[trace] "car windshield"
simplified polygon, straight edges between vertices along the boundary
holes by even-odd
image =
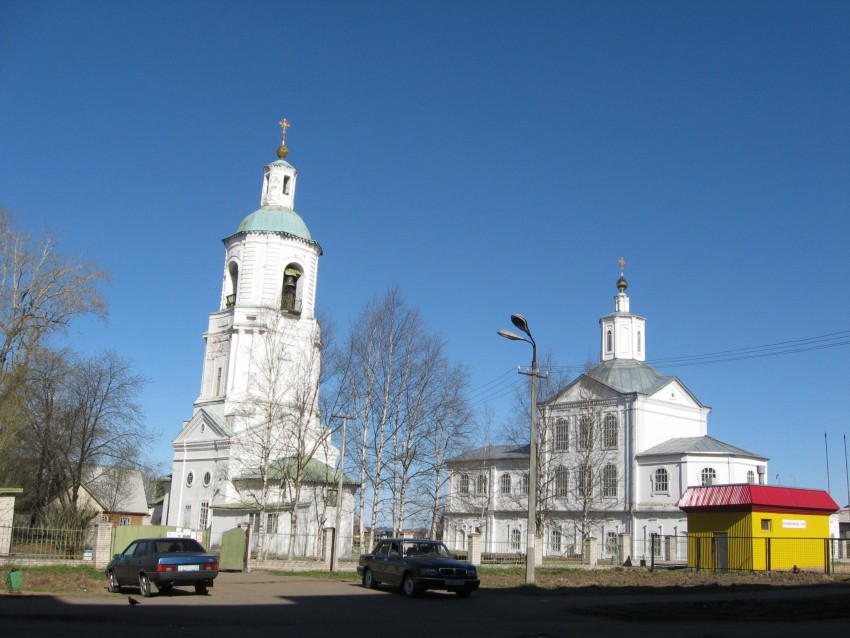
[[[445,558],[449,559],[453,558],[450,552],[443,543],[437,542],[423,542],[409,541],[403,543],[403,555],[407,557]]]

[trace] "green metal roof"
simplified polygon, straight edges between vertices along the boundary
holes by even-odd
[[[286,234],[312,243],[316,243],[312,238],[307,226],[298,214],[292,209],[280,206],[268,205],[257,210],[244,218],[237,229],[236,234],[247,232],[270,232]]]
[[[338,482],[339,475],[336,469],[311,458],[303,470],[302,475],[302,482],[307,483],[334,484]],[[293,477],[297,472],[297,461],[293,456],[272,461],[269,468],[269,479],[278,481]],[[258,480],[261,476],[258,468],[252,468],[238,476],[235,480]],[[359,485],[359,481],[344,474],[343,479],[344,484],[353,485]]]

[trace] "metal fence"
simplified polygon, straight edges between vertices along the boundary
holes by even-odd
[[[84,560],[86,550],[91,550],[94,539],[94,532],[93,527],[74,530],[44,528],[40,527],[6,527],[0,529],[0,537],[9,541],[7,554],[4,547],[0,549],[7,560],[24,559],[65,560]]]

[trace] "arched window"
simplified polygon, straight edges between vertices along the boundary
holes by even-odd
[[[668,471],[664,468],[657,468],[653,475],[653,487],[655,493],[669,493],[669,478]]]
[[[584,450],[589,450],[593,448],[593,417],[585,415],[581,419],[579,429],[579,449]]]
[[[230,308],[235,305],[238,288],[238,264],[235,262],[231,262],[228,267],[228,291],[225,300],[225,307]]]
[[[606,351],[610,353],[613,349],[613,341],[612,330],[608,329],[606,333]]]
[[[502,494],[511,494],[511,476],[507,473],[503,473],[500,480],[500,490]]]
[[[555,471],[555,495],[558,497],[565,497],[568,495],[569,483],[569,471],[563,466],[558,466]]]
[[[701,474],[701,485],[705,486],[715,484],[717,479],[716,475],[716,471],[711,467],[707,467],[702,469]]]
[[[755,483],[755,475],[754,471],[750,470],[748,470],[747,475],[747,481],[750,485]]]
[[[639,354],[642,350],[642,335],[641,331],[637,331],[637,351]]]
[[[523,494],[528,494],[529,490],[529,476],[527,472],[522,475],[521,485],[521,489]]]
[[[604,425],[604,447],[609,449],[616,448],[618,444],[618,419],[616,415],[610,413],[605,416]]]
[[[521,546],[521,533],[519,529],[513,529],[511,532],[511,551],[519,551]]]
[[[592,477],[590,468],[585,468],[577,470],[577,484],[576,482],[577,492],[579,497],[588,497],[592,495]]]
[[[468,474],[462,474],[460,477],[459,492],[462,494],[469,494],[470,482]]]
[[[603,469],[603,497],[617,497],[617,491],[618,493],[617,484],[618,483],[617,468],[613,464],[608,464]]]
[[[554,442],[556,450],[567,450],[569,442],[569,429],[567,420],[563,418],[559,418],[556,422],[555,429],[555,440]]]
[[[284,274],[281,297],[281,310],[288,313],[293,314],[300,315],[302,307],[301,293],[303,272],[297,264],[289,264],[284,270]]]
[[[477,492],[480,494],[487,494],[487,477],[482,474],[478,476],[477,483]]]

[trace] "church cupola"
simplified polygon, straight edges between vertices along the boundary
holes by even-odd
[[[286,137],[287,129],[291,126],[285,117],[279,124],[282,130],[282,139],[281,144],[277,151],[278,160],[266,166],[264,172],[263,188],[261,199],[261,206],[278,206],[294,210],[294,201],[297,170],[285,160],[288,154],[288,150],[286,146]]]
[[[600,319],[601,333],[601,361],[618,360],[630,360],[645,361],[646,357],[645,346],[645,319],[630,313],[630,299],[626,293],[628,283],[624,275],[625,260],[620,258],[620,277],[617,283],[618,294],[614,297],[615,303],[615,312]]]

